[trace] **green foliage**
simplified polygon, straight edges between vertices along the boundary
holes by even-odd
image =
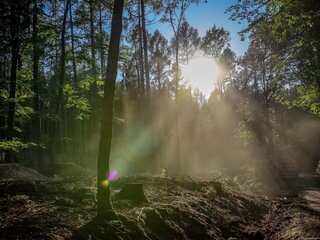
[[[215,58],[219,58],[219,57],[222,53],[224,49],[230,46],[229,42],[230,40],[230,33],[223,28],[219,28],[214,25],[211,29],[207,31],[205,36],[202,39],[201,47],[202,49],[206,54]]]
[[[19,140],[19,139],[16,138],[10,141],[4,140],[0,140],[0,152],[4,152],[9,151],[18,152],[22,150],[37,146],[37,144],[29,142],[28,143],[24,143]]]
[[[243,142],[244,146],[245,146],[249,145],[251,138],[252,140],[253,135],[252,131],[248,128],[246,122],[244,121],[240,121],[238,127],[234,130],[235,136],[243,140]]]
[[[23,106],[19,104],[17,104],[16,107],[16,115],[17,117],[21,117],[25,119],[26,118],[30,118],[30,117],[34,112],[33,108],[28,106]]]
[[[79,120],[89,119],[90,115],[90,112],[91,108],[88,99],[84,96],[77,93],[70,84],[65,84],[63,91],[65,99],[66,99],[66,104],[65,106],[67,109],[74,108],[77,110],[76,119]]]
[[[81,80],[79,84],[79,88],[82,90],[87,91],[90,89],[91,84],[95,81],[93,77],[89,76],[86,76],[82,79]]]
[[[304,109],[315,115],[320,116],[320,94],[315,86],[311,86],[313,87],[306,88],[300,87],[299,90],[298,90],[301,95],[300,96],[297,100],[294,101],[294,105],[295,105]]]

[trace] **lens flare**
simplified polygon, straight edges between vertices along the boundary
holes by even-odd
[[[115,176],[116,178],[117,172],[116,170],[112,170],[114,171],[110,171],[112,172],[110,173],[108,178],[102,181],[102,183],[101,183],[104,188],[105,186],[105,188],[109,186],[111,181],[114,180]]]
[[[102,181],[102,186],[106,188],[107,187],[109,186],[109,180],[106,179]]]
[[[116,177],[117,173],[116,169],[115,171],[114,169],[112,172],[111,170],[110,176],[109,174],[108,180],[110,180],[110,181],[114,179]]]

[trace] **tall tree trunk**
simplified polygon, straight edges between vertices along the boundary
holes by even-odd
[[[106,77],[104,89],[104,96],[102,104],[102,113],[99,148],[97,170],[98,176],[97,209],[97,217],[102,218],[112,219],[116,218],[116,214],[114,213],[110,197],[110,184],[103,185],[103,181],[108,179],[109,173],[109,165],[111,146],[112,138],[113,116],[113,111],[114,95],[117,72],[118,59],[119,57],[120,39],[122,28],[122,17],[124,2],[124,0],[114,0],[111,34],[110,39],[108,54]]]
[[[104,33],[103,27],[102,12],[102,5],[100,2],[99,9],[99,22],[100,40],[100,64],[101,74],[101,78],[103,77],[103,73],[105,65],[105,61],[104,44],[104,37],[103,39]]]
[[[141,86],[141,76],[140,72],[139,59],[138,48],[137,50],[135,43],[134,46],[134,51],[135,55],[134,53],[135,62],[136,64],[135,65],[137,74],[138,90],[139,95],[140,97],[142,93]]]
[[[158,56],[157,59],[157,74],[158,88],[159,93],[161,90],[161,73],[160,64],[160,60]]]
[[[141,95],[144,96],[145,92],[145,77],[144,72],[145,74],[144,68],[143,61],[144,63],[143,56],[143,44],[142,33],[141,18],[140,9],[140,5],[138,5],[138,19],[139,35],[138,39],[139,41],[139,62],[140,68],[141,86]]]
[[[96,57],[96,43],[95,39],[94,18],[94,0],[89,0],[89,6],[90,30],[90,34],[91,56],[91,65],[92,77],[94,80],[91,86],[90,93],[90,102],[91,106],[95,106],[92,109],[91,113],[91,117],[88,130],[88,138],[92,138],[95,132],[98,121],[97,116],[97,109],[99,108],[98,95],[98,87],[96,83],[97,78]],[[86,144],[88,145],[90,149],[95,149],[96,145],[95,146],[94,141],[90,141]]]
[[[83,148],[79,149],[80,143],[81,140],[82,142],[82,138],[80,138],[79,129],[80,127],[77,120],[76,121],[76,117],[78,110],[79,109],[73,108],[72,111],[72,117],[71,115],[72,123],[72,132],[74,140],[73,143],[73,154],[81,153],[79,154],[83,156]],[[78,89],[78,82],[77,73],[76,60],[74,42],[74,33],[73,20],[72,9],[72,5],[71,3],[69,10],[70,31],[71,37],[71,43],[72,61],[74,85],[75,91],[79,90]]]
[[[33,100],[35,115],[34,113],[32,124],[32,141],[36,143],[40,143],[41,133],[41,125],[40,112],[39,114],[40,108],[40,93],[39,70],[39,51],[38,28],[38,11],[37,0],[34,0],[33,16],[33,20],[32,24],[33,28],[33,86],[34,96]],[[42,163],[41,155],[41,151],[38,147],[36,150],[36,156],[39,167],[41,167]]]
[[[91,49],[92,67],[92,72],[94,79],[96,76],[96,62],[95,53],[96,55],[95,48],[95,40],[94,33],[95,35],[94,28],[94,19],[93,0],[91,0],[89,1],[90,19],[90,39]],[[95,83],[94,86],[95,88]]]
[[[145,23],[145,9],[144,0],[140,0],[141,6],[141,20],[142,24],[143,42],[144,61],[145,74],[146,76],[146,87],[147,95],[149,98],[150,94],[150,79],[149,66],[148,55],[147,36],[146,28]]]
[[[65,126],[64,128],[65,120],[64,104],[63,93],[63,87],[65,80],[65,56],[66,58],[65,42],[66,24],[69,7],[71,3],[71,0],[66,0],[66,1],[63,18],[61,34],[61,40],[60,45],[61,49],[60,62],[59,86],[58,103],[58,114],[60,117],[60,123],[57,127],[58,132],[57,136],[60,137],[64,136]],[[60,147],[60,151],[61,149],[64,154],[65,147],[63,143],[62,144],[61,139],[59,139]]]
[[[16,93],[17,69],[19,55],[20,41],[19,36],[20,26],[19,28],[20,16],[20,1],[11,1],[11,27],[10,25],[11,31],[11,63],[10,78],[10,82],[9,99],[10,99],[8,108],[7,133],[7,140],[10,141],[13,139],[14,133],[15,109],[16,107],[15,101]],[[6,151],[5,162],[14,162],[14,154],[10,151]]]
[[[58,113],[62,119],[63,113],[63,87],[65,80],[65,57],[66,53],[65,48],[65,39],[66,25],[68,10],[69,10],[70,0],[66,0],[66,4],[65,6],[63,20],[62,25],[61,36],[61,40],[60,44],[61,48],[60,65],[59,93],[59,100]]]
[[[76,91],[78,87],[77,71],[76,64],[75,52],[74,41],[73,18],[72,13],[72,6],[71,4],[69,11],[70,23],[71,41],[72,60],[73,71],[74,83],[74,84]]]
[[[175,123],[176,141],[176,152],[177,170],[180,175],[181,173],[181,163],[180,142],[179,123],[178,103],[178,94],[179,74],[179,34],[178,31],[176,35],[175,52],[176,50],[175,63],[176,67],[175,72],[175,97],[174,101],[175,105]]]

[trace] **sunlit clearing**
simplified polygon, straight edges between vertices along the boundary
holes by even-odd
[[[182,66],[182,75],[185,82],[190,85],[193,90],[198,89],[208,98],[214,87],[217,81],[219,74],[219,70],[218,66],[214,60],[210,58],[204,56],[200,56],[190,60],[189,64]]]

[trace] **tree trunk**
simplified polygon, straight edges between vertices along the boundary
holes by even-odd
[[[71,0],[66,0],[66,4],[65,6],[63,20],[61,34],[61,43],[60,41],[61,47],[60,66],[60,70],[59,89],[59,100],[58,113],[62,119],[63,113],[62,115],[63,101],[63,86],[65,79],[65,54],[66,56],[65,47],[65,41],[66,23],[67,17],[70,1]]]
[[[158,56],[157,59],[157,74],[158,88],[159,93],[161,90],[161,73],[160,64],[160,60]]]
[[[91,56],[91,65],[92,77],[94,81],[92,83],[90,91],[90,105],[93,106],[91,113],[91,117],[88,130],[88,137],[91,138],[95,134],[95,130],[98,123],[98,121],[97,117],[98,113],[97,109],[99,108],[98,95],[98,87],[96,83],[97,79],[97,75],[96,56],[96,43],[95,39],[94,18],[94,0],[90,0],[89,2],[89,6],[90,30],[90,34]],[[87,143],[87,144],[90,148],[91,149],[95,149],[95,145],[93,140]]]
[[[78,84],[77,75],[76,60],[75,56],[74,41],[74,37],[73,24],[72,7],[71,5],[69,11],[70,20],[70,24],[71,38],[71,43],[72,59],[73,72],[74,80],[74,85],[76,90],[77,90]]]
[[[108,179],[109,173],[109,163],[112,137],[113,115],[113,109],[114,95],[117,72],[118,59],[119,57],[120,39],[122,27],[122,17],[124,2],[124,0],[115,0],[113,8],[112,24],[108,56],[106,76],[104,91],[104,96],[102,104],[102,113],[99,148],[97,170],[98,176],[97,209],[97,217],[102,218],[113,219],[117,218],[115,213],[114,213],[110,197],[110,184],[102,185],[104,180]]]
[[[63,88],[63,87],[65,80],[65,59],[66,55],[65,46],[65,40],[66,24],[69,7],[71,3],[71,0],[66,0],[66,4],[65,6],[62,25],[61,36],[61,40],[60,44],[61,48],[60,63],[59,89],[58,100],[58,112],[57,112],[60,117],[60,124],[58,124],[57,129],[57,136],[62,137],[64,134],[64,116],[65,118],[64,109]],[[61,149],[63,153],[65,148],[65,147],[62,142],[61,139],[57,138],[59,139],[60,151]]]
[[[175,51],[176,49],[176,59],[175,80],[175,97],[174,101],[175,105],[175,122],[176,142],[176,156],[177,166],[177,170],[180,175],[181,171],[181,166],[180,147],[180,142],[179,123],[178,103],[178,93],[179,73],[179,33],[177,33],[176,36]]]
[[[74,85],[75,91],[79,90],[78,89],[78,85],[77,70],[75,53],[74,40],[74,35],[73,20],[72,9],[72,5],[71,3],[69,11],[70,25],[71,43],[72,61]],[[80,139],[79,129],[80,127],[77,120],[76,121],[76,116],[78,112],[78,109],[74,108],[73,107],[71,119],[72,117],[72,123],[73,123],[71,128],[74,139],[73,144],[73,154],[75,154],[79,151],[82,156],[83,154],[83,148],[79,149],[81,138]]]
[[[148,55],[147,36],[145,24],[145,9],[144,0],[141,0],[141,16],[143,39],[143,45],[144,59],[144,63],[146,79],[146,86],[147,96],[150,97],[150,79],[149,68]]]
[[[145,92],[145,81],[144,68],[143,61],[144,63],[143,56],[143,48],[142,31],[141,20],[140,9],[140,5],[138,5],[138,9],[139,17],[138,15],[139,21],[138,20],[139,32],[139,63],[140,67],[141,85],[141,95],[144,96]]]
[[[90,15],[90,37],[91,49],[92,67],[92,72],[94,79],[96,76],[96,64],[95,53],[95,49],[94,28],[94,15],[93,4],[93,0],[91,0],[89,1]],[[95,84],[94,82],[94,86],[95,88]]]
[[[11,46],[11,63],[10,78],[10,82],[9,99],[10,99],[8,108],[7,133],[7,140],[10,141],[13,139],[14,133],[15,109],[16,107],[15,101],[16,93],[17,69],[18,62],[20,43],[19,34],[20,26],[19,28],[20,16],[20,1],[11,1],[11,37],[12,41]],[[14,154],[10,151],[6,151],[5,162],[14,162]]]
[[[104,45],[103,41],[104,41],[103,35],[104,33],[103,29],[102,12],[102,5],[100,2],[99,11],[99,22],[100,38],[100,62],[101,74],[101,78],[103,78],[103,73],[105,65],[105,60]]]
[[[37,0],[34,0],[33,17],[33,23],[32,21],[33,27],[33,83],[34,99],[33,97],[34,111],[35,113],[33,117],[32,126],[32,141],[36,143],[40,143],[41,126],[40,113],[39,114],[40,108],[40,90],[39,73],[39,51],[38,28],[38,11]],[[36,158],[39,166],[40,168],[42,164],[41,155],[41,151],[38,147],[36,150]]]

